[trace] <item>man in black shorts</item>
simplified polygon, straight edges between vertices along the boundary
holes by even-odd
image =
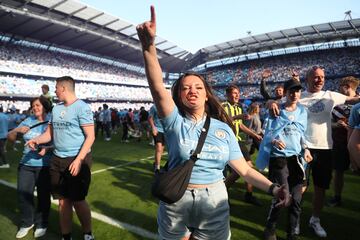
[[[91,224],[91,214],[89,206],[85,200],[89,187],[91,175],[90,169],[91,159],[91,147],[95,139],[93,114],[88,104],[77,98],[75,94],[75,81],[70,77],[61,77],[56,80],[56,94],[59,100],[63,102],[55,106],[52,111],[52,117],[49,126],[44,134],[29,141],[27,143],[32,149],[36,149],[37,145],[49,142],[53,139],[54,147],[53,157],[51,160],[50,171],[53,199],[59,199],[59,204],[60,226],[63,240],[71,240],[72,210],[73,206],[80,221],[84,235],[84,240],[93,240]]]
[[[165,140],[164,136],[163,129],[156,111],[155,105],[153,105],[150,109],[148,121],[151,128],[155,146],[155,156],[154,167],[154,171],[158,171],[160,170],[161,162],[161,158],[164,151]]]

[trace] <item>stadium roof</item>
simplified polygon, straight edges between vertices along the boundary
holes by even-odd
[[[113,59],[121,62],[142,67],[143,65],[143,59],[136,31],[136,26],[113,16],[88,6],[80,2],[72,0],[0,0],[0,33],[15,39],[23,39],[62,47],[73,50],[85,52],[99,56]],[[191,53],[160,37],[156,37],[156,44],[161,65],[164,70],[168,72],[178,72],[182,70],[186,61],[192,57]]]
[[[51,46],[56,46],[68,49],[92,54],[97,56],[111,59],[128,64],[143,67],[143,59],[138,38],[136,32],[136,26],[113,16],[88,6],[80,2],[72,0],[0,0],[0,33],[14,39],[23,39],[37,42]],[[193,54],[158,36],[156,42],[158,53],[163,70],[170,73],[177,73],[208,62],[254,53],[314,44],[333,42],[340,40],[355,39],[360,39],[360,19],[347,20],[320,24],[283,30],[257,35],[249,35],[248,37],[217,44],[203,48]]]
[[[320,24],[319,24],[283,30],[257,35],[249,35],[248,37],[225,42],[203,48],[196,52],[187,67],[191,68],[204,63],[242,55],[261,52],[294,47],[299,47],[304,45],[308,45],[332,42],[357,38],[360,38],[360,18],[354,19]]]

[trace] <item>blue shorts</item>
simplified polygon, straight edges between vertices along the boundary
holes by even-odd
[[[224,183],[222,180],[214,184],[212,184],[206,188],[199,188],[187,189],[183,197],[175,203],[169,204],[160,201],[158,212],[158,227],[159,239],[164,240],[164,239],[169,240],[182,239],[183,237],[192,235],[195,239],[213,239],[230,240],[230,228],[228,194]]]

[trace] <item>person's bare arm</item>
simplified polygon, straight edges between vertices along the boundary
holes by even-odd
[[[156,19],[155,10],[153,6],[151,6],[151,17],[150,21],[145,22],[137,26],[137,30],[138,36],[142,46],[146,74],[148,81],[150,90],[155,104],[159,115],[162,118],[167,116],[173,111],[175,104],[170,94],[166,89],[163,82],[162,70],[157,57],[157,52],[155,43],[156,31]]]
[[[43,134],[28,141],[27,141],[25,145],[29,146],[32,150],[35,150],[37,147],[37,145],[47,143],[51,141],[52,139],[52,126],[50,123],[47,128]]]
[[[93,145],[95,138],[95,136],[94,125],[85,125],[81,127],[84,133],[85,137],[85,138],[84,142],[78,154],[72,163],[70,164],[69,169],[70,173],[74,176],[76,176],[80,171],[81,165],[86,156],[90,151],[92,145]]]

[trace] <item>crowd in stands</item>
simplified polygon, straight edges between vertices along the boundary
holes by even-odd
[[[61,76],[68,75],[78,80],[85,80],[99,82],[122,83],[147,86],[147,82],[145,76],[138,73],[104,63],[59,52],[16,45],[13,44],[0,42],[0,67],[2,71],[23,73],[30,74],[56,77]]]
[[[207,79],[212,85],[243,84],[257,84],[260,82],[262,72],[266,69],[271,69],[272,74],[268,80],[270,82],[287,81],[290,73],[293,69],[300,74],[300,78],[303,79],[307,69],[311,66],[320,66],[325,69],[327,77],[348,75],[349,74],[356,75],[360,74],[360,48],[348,48],[346,49],[341,49],[312,52],[267,58],[254,60],[242,63],[232,64],[231,66],[215,67],[217,68],[207,70]]]
[[[150,101],[152,100],[149,89],[145,87],[134,86],[134,87],[127,86],[115,84],[105,84],[86,82],[81,82],[77,84],[78,97],[82,99],[102,99],[117,100],[140,101]],[[49,85],[51,94],[54,94],[55,86],[55,82],[50,80],[38,80],[26,78],[22,78],[14,76],[0,76],[0,95],[13,95],[24,96],[36,96],[41,94],[41,85],[45,84]]]

